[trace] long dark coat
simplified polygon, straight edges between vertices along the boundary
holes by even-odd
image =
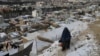
[[[62,48],[63,46],[62,50],[65,50],[70,48],[71,35],[70,32],[67,27],[65,27],[62,34],[61,39],[60,38],[59,42],[62,43]]]

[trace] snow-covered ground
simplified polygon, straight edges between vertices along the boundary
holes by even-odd
[[[76,39],[72,39],[72,41],[71,42],[73,43],[73,41],[75,41],[76,40],[77,42],[73,44],[71,44],[71,49],[67,50],[66,53],[61,51],[61,47],[58,46],[58,42],[57,41],[52,44],[51,47],[48,48],[49,48],[43,51],[43,54],[40,54],[39,56],[63,56],[63,54],[66,54],[66,56],[94,56],[94,55],[97,55],[97,53],[95,52],[98,48],[97,48],[95,43],[97,42],[94,40],[95,36],[93,36],[93,34],[88,34],[85,36],[84,35],[80,37],[80,39],[78,41]],[[90,39],[87,39],[87,35]],[[60,55],[58,55],[60,53]],[[77,31],[78,32],[78,31]],[[79,34],[79,33],[78,34]],[[73,37],[74,38],[74,37]],[[76,37],[77,38],[77,37]],[[60,50],[60,51],[59,50]],[[65,56],[65,55],[64,55]]]
[[[89,36],[90,39],[88,40],[86,36],[81,36],[86,39],[82,39],[78,41],[77,43],[70,47],[72,47],[72,49],[71,49],[67,51],[66,56],[74,56],[75,55],[75,56],[94,56],[97,55],[96,51],[98,48],[96,47],[96,41],[94,40],[94,36],[92,34],[87,34]],[[73,49],[73,48],[75,48]],[[75,49],[75,50],[74,50]],[[73,50],[73,51],[72,51]]]
[[[40,34],[38,35],[44,38],[48,39],[52,41],[54,41],[54,43],[50,44],[52,43],[45,42],[38,40],[38,39],[34,41],[33,48],[33,49],[30,56],[36,56],[38,54],[38,55],[39,56],[96,56],[97,55],[96,51],[98,48],[96,46],[95,36],[91,33],[87,33],[82,35],[83,36],[80,36],[82,32],[87,31],[88,27],[88,24],[90,24],[90,21],[89,23],[75,20],[74,22],[68,23],[64,22],[66,23],[62,23],[58,24],[62,27],[58,28],[53,28],[48,30],[47,32],[43,31],[40,31],[36,32]],[[70,31],[72,36],[71,43],[71,48],[68,50],[64,52],[61,51],[61,47],[59,46],[57,45],[59,45],[58,41],[60,38],[62,34],[64,27],[67,27]],[[50,46],[50,47],[44,50],[40,53],[39,54],[37,52],[38,49],[38,51],[44,48],[46,46]],[[37,40],[37,44],[36,42]],[[35,49],[37,48],[37,50]],[[94,20],[95,22],[95,19]]]
[[[38,55],[39,56],[96,56],[97,55],[96,51],[98,48],[96,46],[96,41],[94,40],[95,36],[91,33],[92,34],[86,34],[82,36],[78,37],[80,38],[76,37],[79,36],[81,32],[85,31],[88,27],[87,23],[88,25],[88,23],[83,22],[79,21],[75,22],[74,22],[70,24],[60,24],[61,28],[55,29],[54,29],[51,31],[43,33],[42,33],[41,37],[42,36],[51,40],[54,40],[55,41],[48,49],[44,50],[42,54]],[[58,46],[59,42],[58,44],[58,41],[55,40],[59,40],[60,36],[61,38],[61,34],[62,32],[64,27],[69,27],[67,28],[71,31],[72,37],[71,44],[71,48],[65,52],[63,52],[61,51],[61,47]],[[63,55],[64,54],[66,55]]]

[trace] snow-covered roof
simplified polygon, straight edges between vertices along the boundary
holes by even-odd
[[[0,38],[4,38],[2,37],[7,36],[6,33],[2,32],[1,34],[0,32]]]
[[[37,32],[33,32],[35,33],[29,33],[28,32],[27,37],[23,37],[28,40],[32,40],[36,38],[38,35],[39,37],[39,33]]]
[[[1,18],[3,16],[1,15],[0,15]]]
[[[43,37],[48,39],[54,41],[60,38],[62,34],[64,27],[66,27],[71,31],[73,31],[70,33],[73,33],[85,30],[85,28],[86,30],[88,26],[86,25],[88,24],[80,21],[75,21],[77,22],[74,22],[70,24],[60,24],[61,27],[56,29],[51,30],[47,32],[42,33],[40,36],[44,36]]]
[[[85,16],[84,16],[81,18],[80,19],[88,20],[95,19],[93,17]]]
[[[0,28],[6,27],[10,25],[7,23],[2,23],[1,25],[0,23]]]

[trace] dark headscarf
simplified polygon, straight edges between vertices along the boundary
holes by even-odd
[[[59,42],[63,42],[67,41],[71,39],[71,35],[70,32],[67,27],[65,27],[62,34],[61,39],[60,38]]]

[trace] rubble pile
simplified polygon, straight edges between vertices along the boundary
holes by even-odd
[[[66,5],[66,7],[60,6],[57,7],[57,4],[50,6],[50,8],[45,7],[47,6],[41,7],[36,6],[34,10],[33,11],[35,10],[36,11],[31,13],[35,15],[25,15],[27,14],[23,12],[24,15],[22,15],[12,18],[6,19],[2,19],[2,17],[0,17],[0,24],[0,40],[1,46],[3,45],[7,45],[8,42],[10,48],[1,48],[0,50],[3,51],[7,50],[12,48],[12,46],[10,46],[10,44],[16,44],[17,47],[15,48],[19,48],[20,46],[20,44],[25,43],[31,41],[33,41],[32,53],[31,51],[30,55],[32,56],[36,54],[40,56],[54,56],[58,55],[63,56],[61,55],[63,54],[58,54],[62,52],[59,50],[62,49],[58,46],[58,42],[54,42],[57,41],[61,38],[61,36],[62,32],[65,26],[66,27],[70,30],[70,31],[72,35],[72,40],[71,47],[72,45],[71,49],[66,52],[66,56],[72,56],[76,54],[78,56],[90,56],[94,53],[91,52],[93,52],[95,53],[92,48],[97,48],[95,44],[95,39],[94,41],[95,36],[90,36],[93,34],[89,34],[89,35],[88,39],[86,36],[77,37],[81,35],[81,33],[88,29],[88,24],[90,24],[95,21],[100,20],[100,6],[99,2],[74,2],[65,2],[64,5]],[[21,7],[21,9],[28,12],[29,10],[27,11],[26,8],[23,8],[24,6],[18,6],[18,8]],[[2,9],[0,9],[0,14],[3,14],[4,17],[3,11],[4,13],[4,8],[2,13]],[[12,10],[10,6],[10,10],[8,9],[9,12],[13,10],[14,10],[14,6]],[[83,53],[80,53],[81,50],[83,50]],[[6,13],[8,13],[6,9],[5,12]],[[38,50],[34,50],[35,47]],[[30,7],[31,8],[30,12],[33,8]],[[93,47],[90,47],[91,45]],[[56,51],[58,51],[58,53],[57,53]],[[36,53],[37,51],[38,53],[38,54]],[[89,54],[89,55],[87,54],[88,52]],[[88,49],[89,46],[90,48]],[[63,1],[61,2],[63,3]],[[37,48],[36,46],[37,44]],[[21,47],[23,47],[22,45]],[[82,37],[84,38],[81,38]],[[36,42],[38,43],[35,43]]]

